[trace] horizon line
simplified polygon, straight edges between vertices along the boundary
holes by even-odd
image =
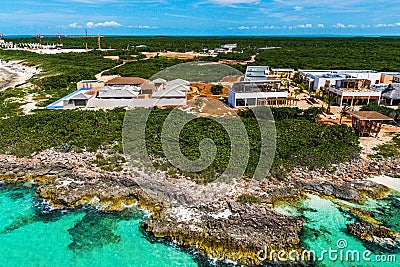
[[[287,35],[283,34],[267,35],[251,35],[229,34],[225,34],[195,35],[180,35],[172,34],[168,35],[152,34],[141,35],[129,34],[102,34],[99,36],[108,37],[167,37],[172,38],[193,37],[191,38],[198,37],[243,37],[252,38],[256,37],[265,38],[284,37],[289,38],[322,38],[326,37],[349,38],[400,38],[400,34],[398,35],[379,35],[375,34],[367,35],[341,34],[309,34]],[[4,34],[0,36],[0,37],[4,39],[9,38],[38,38],[32,34]],[[72,34],[68,34],[60,33],[59,35],[64,38],[73,37],[84,37],[87,35]],[[57,34],[51,34],[55,36],[48,38],[58,38]],[[44,36],[49,34],[43,34]]]

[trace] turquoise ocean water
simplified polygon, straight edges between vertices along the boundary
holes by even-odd
[[[318,259],[317,266],[322,266],[337,267],[335,266],[350,267],[356,266],[363,267],[396,267],[400,266],[400,250],[396,249],[383,249],[366,242],[363,242],[347,233],[346,224],[353,223],[356,219],[345,210],[338,205],[329,200],[313,195],[308,195],[309,199],[298,202],[295,206],[283,205],[277,207],[277,211],[287,215],[296,216],[302,216],[305,220],[305,226],[301,238],[303,247],[307,249],[315,252]],[[367,199],[367,201],[361,205],[354,204],[344,201],[342,203],[360,208],[371,213],[372,217],[381,222],[387,227],[395,231],[400,231],[400,193],[395,191],[385,199],[381,200]],[[321,254],[324,250],[329,251],[330,249],[338,251],[333,253],[331,257],[327,253]],[[353,256],[352,251],[357,251],[361,257],[359,261],[357,256]],[[398,189],[400,184],[400,179],[397,179],[395,188]],[[364,252],[366,257],[363,257]],[[371,255],[367,252],[370,251]]]
[[[200,259],[194,254],[183,251],[173,245],[156,242],[141,231],[140,223],[143,219],[143,213],[139,211],[128,211],[117,214],[101,214],[93,210],[85,210],[65,212],[57,211],[47,211],[45,207],[36,196],[34,188],[27,188],[21,185],[13,186],[0,185],[0,266],[125,266],[207,266],[208,262]],[[332,261],[327,257],[316,266],[383,266],[387,267],[400,266],[400,251],[386,251],[362,242],[346,233],[346,223],[354,222],[354,218],[329,200],[310,195],[308,200],[301,201],[295,206],[282,205],[276,209],[282,213],[294,216],[301,216],[307,220],[302,235],[302,243],[305,248],[316,252],[318,257],[323,249],[338,249],[337,244],[339,240],[345,240],[346,248],[341,250],[372,251],[371,262],[362,261]],[[400,198],[398,194],[392,194],[388,199],[378,201],[370,199],[360,207],[371,212],[376,219],[381,221],[393,230],[400,231]],[[375,262],[376,255],[396,255],[396,262]]]
[[[0,266],[50,266],[147,266],[198,266],[193,256],[174,247],[156,242],[151,242],[140,229],[140,223],[143,217],[142,212],[125,212],[121,214],[100,214],[94,211],[58,212],[45,213],[41,208],[39,200],[35,199],[34,189],[27,189],[20,186],[6,187],[0,185]]]

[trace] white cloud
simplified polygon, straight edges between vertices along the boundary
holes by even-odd
[[[231,6],[237,4],[258,4],[261,2],[258,0],[208,0],[208,2],[217,4],[227,6]]]
[[[191,19],[198,20],[199,18],[200,17],[189,16],[180,14],[164,13],[165,16],[174,17],[178,18]]]
[[[119,23],[114,21],[108,21],[104,22],[101,22],[97,23],[91,22],[87,22],[86,25],[87,28],[102,27],[119,27],[123,26]]]
[[[317,27],[320,28],[325,28],[325,25],[323,24],[318,24]]]
[[[383,24],[378,24],[374,27],[380,28],[385,27],[395,27],[400,26],[400,22],[396,22],[398,23]]]
[[[332,27],[339,28],[346,28],[346,26],[342,23],[338,23]]]
[[[256,26],[246,26],[242,25],[242,26],[237,27],[233,27],[227,28],[230,30],[255,30],[259,28]]]
[[[303,7],[299,6],[295,6],[294,9],[296,11],[302,11],[303,9]]]
[[[301,24],[294,27],[298,28],[313,28],[312,24]]]
[[[86,27],[91,28],[95,27],[95,24],[92,22],[88,22],[86,25]]]
[[[276,26],[270,25],[272,26],[264,26],[264,29],[268,30],[273,29],[279,29],[281,28]]]
[[[336,23],[338,24],[332,26],[335,28],[341,29],[352,28],[358,28],[359,26],[355,24],[350,24],[346,25],[342,23]]]
[[[158,27],[151,26],[147,25],[136,25],[132,26],[128,26],[128,28],[143,29],[157,29]]]
[[[67,26],[70,28],[81,28],[81,26],[77,25],[79,24],[75,22],[70,24]]]
[[[301,21],[304,20],[304,17],[299,16],[295,15],[289,15],[286,13],[278,11],[275,11],[271,9],[263,8],[259,8],[258,11],[271,18],[275,18],[285,22],[297,21]]]
[[[75,22],[73,23],[72,23],[66,26],[62,26],[60,25],[57,27],[61,28],[65,28],[64,29],[68,28],[75,29],[83,28],[84,27],[80,25],[76,22]]]

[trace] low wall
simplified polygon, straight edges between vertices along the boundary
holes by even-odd
[[[119,100],[113,99],[89,99],[87,106],[89,108],[103,108],[126,107],[132,107],[130,108],[139,107],[145,107],[145,108],[157,106],[185,106],[187,102],[186,99],[123,99]]]

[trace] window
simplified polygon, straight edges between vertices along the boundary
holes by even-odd
[[[247,99],[247,106],[256,106],[256,99],[254,98],[251,98]]]
[[[86,100],[74,100],[75,102],[75,106],[83,107],[86,106]]]
[[[245,100],[243,99],[236,99],[236,106],[240,106],[238,107],[243,106],[241,107],[245,106]]]

